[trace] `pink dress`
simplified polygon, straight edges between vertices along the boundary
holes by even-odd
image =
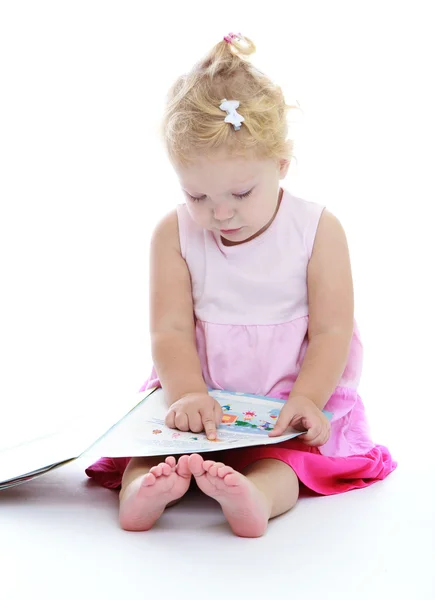
[[[197,347],[206,384],[211,388],[257,394],[286,400],[300,370],[306,352],[308,324],[307,268],[323,206],[294,196],[284,189],[281,204],[274,220],[267,230],[255,239],[241,245],[224,246],[219,235],[198,227],[191,218],[185,204],[177,205],[181,251],[190,271],[195,314]],[[278,444],[230,450],[213,454],[222,461],[240,471],[253,462],[263,458],[274,458],[291,465],[305,488],[317,494],[333,494],[367,486],[386,477],[397,466],[386,447],[374,444],[370,437],[363,404],[357,390],[361,374],[363,351],[358,329],[355,323],[347,364],[338,385],[324,408],[333,413],[330,438],[324,446],[313,448],[296,439]],[[128,458],[102,458],[86,470],[87,474],[103,486],[118,489]],[[154,369],[139,391],[161,385]]]

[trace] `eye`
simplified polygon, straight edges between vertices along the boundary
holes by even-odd
[[[241,199],[246,198],[250,196],[253,190],[252,188],[250,191],[249,191],[244,194],[239,195],[235,195],[235,197]]]
[[[245,193],[240,195],[234,194],[233,195],[235,198],[242,199],[246,198],[250,196],[253,190],[252,188],[251,190]],[[202,201],[206,199],[206,196],[202,196],[198,198],[192,196],[187,192],[185,192],[190,199],[195,202],[199,202]]]
[[[192,196],[187,192],[185,192],[189,199],[190,199],[195,202],[199,202],[205,199],[206,197],[207,196],[203,196],[198,198]]]

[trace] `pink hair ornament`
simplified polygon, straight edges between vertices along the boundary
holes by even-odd
[[[235,39],[239,42],[242,37],[242,34],[240,33],[236,34],[232,33],[229,33],[228,35],[223,38],[227,43],[232,43],[233,39]]]

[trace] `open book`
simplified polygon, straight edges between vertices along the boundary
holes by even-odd
[[[96,451],[99,456],[121,457],[130,456],[151,456],[190,453],[201,453],[219,450],[277,443],[293,438],[304,433],[289,428],[283,436],[269,437],[268,433],[272,430],[285,401],[247,394],[215,390],[208,391],[221,405],[223,410],[222,424],[218,427],[216,440],[208,440],[205,433],[184,432],[166,427],[164,421],[168,409],[165,403],[162,390],[158,389],[146,401],[138,406],[99,441],[91,448],[93,455]]]
[[[84,455],[90,460],[105,456],[116,457],[153,456],[178,454],[201,453],[219,450],[277,443],[293,438],[304,433],[289,428],[284,435],[272,438],[267,435],[272,430],[285,401],[255,395],[215,390],[208,391],[223,407],[222,423],[217,431],[217,440],[207,440],[205,433],[183,432],[165,427],[164,421],[167,410],[162,389],[154,389],[137,394],[133,408],[106,431],[101,432],[101,424],[88,423],[39,439],[0,452],[0,490],[22,483]],[[329,419],[333,415],[324,410]]]

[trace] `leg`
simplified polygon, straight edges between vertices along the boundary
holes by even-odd
[[[270,507],[270,519],[282,514],[293,508],[297,501],[299,494],[299,482],[296,474],[290,466],[280,460],[274,459],[262,459],[245,468],[242,472],[265,496]]]
[[[231,467],[212,461],[204,461],[200,455],[194,454],[189,457],[189,468],[196,480],[199,488],[205,493],[218,501],[234,533],[243,537],[259,537],[265,533],[269,519],[285,512],[294,506],[298,498],[299,488],[297,476],[290,466],[275,459],[263,459],[256,462],[246,469],[244,474],[239,473]]]
[[[123,529],[131,531],[142,531],[150,529],[163,512],[166,507],[174,503],[185,494],[189,487],[191,479],[191,474],[188,468],[188,458],[185,456],[180,458],[177,465],[175,457],[168,457],[162,462],[162,457],[153,457],[149,458],[139,457],[132,458],[124,472],[120,494],[119,522]]]

